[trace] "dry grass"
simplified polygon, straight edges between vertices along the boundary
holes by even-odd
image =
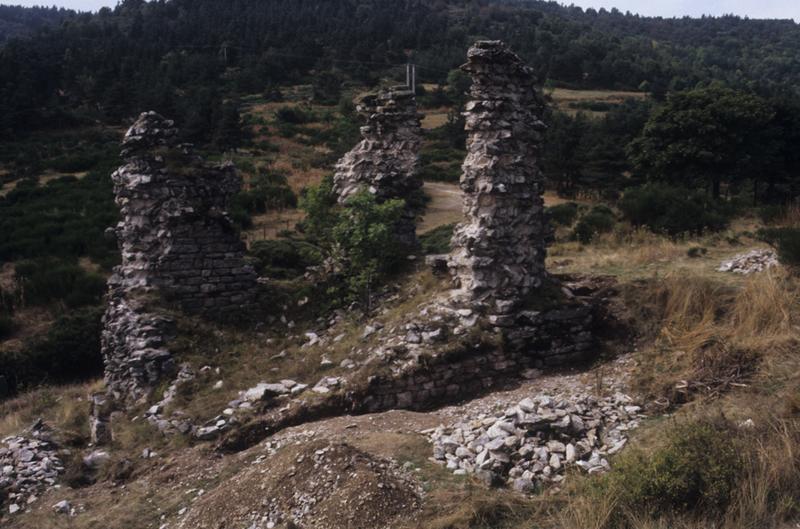
[[[88,419],[89,407],[87,396],[101,387],[101,381],[91,383],[58,387],[47,387],[24,393],[12,399],[0,402],[0,438],[18,433],[32,424],[35,420],[42,418],[46,423],[62,432],[65,441],[71,442],[88,439],[89,431]]]
[[[760,363],[766,361],[768,366],[777,366],[794,351],[800,340],[800,331],[797,326],[800,295],[796,282],[789,276],[777,270],[747,277],[742,286],[737,288],[710,279],[683,274],[672,274],[638,292],[639,300],[630,299],[650,321],[656,337],[653,347],[648,349],[641,360],[637,379],[638,387],[644,394],[666,399],[669,404],[686,401],[695,392],[714,393],[738,386],[755,374]]]
[[[422,128],[428,130],[434,129],[442,126],[447,123],[449,110],[445,107],[440,109],[432,109],[426,110],[421,123]]]

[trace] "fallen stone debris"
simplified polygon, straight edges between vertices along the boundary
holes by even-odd
[[[489,485],[505,484],[520,492],[531,493],[548,483],[558,483],[564,480],[565,468],[574,465],[590,473],[604,472],[610,468],[606,457],[620,451],[627,442],[627,432],[638,427],[642,414],[628,395],[616,393],[608,398],[580,395],[567,399],[558,399],[545,395],[524,399],[501,414],[494,415],[484,414],[427,432],[433,444],[433,460],[444,465],[456,475],[474,474]]]
[[[21,435],[4,438],[0,444],[0,501],[4,501],[8,514],[15,514],[24,511],[28,505],[34,503],[42,493],[55,485],[59,477],[64,471],[64,466],[57,453],[57,447],[52,439],[50,430],[42,421],[38,421]]]
[[[723,262],[718,269],[719,272],[729,272],[746,275],[763,271],[778,265],[779,263],[777,255],[775,251],[771,249],[755,249],[746,253],[738,255],[731,259]]]

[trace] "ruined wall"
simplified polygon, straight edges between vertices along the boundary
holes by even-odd
[[[418,364],[408,366],[403,373],[396,373],[391,376],[372,378],[365,396],[354,405],[356,411],[371,412],[397,408],[419,410],[454,401],[460,398],[473,397],[507,381],[519,378],[528,369],[550,368],[578,363],[585,360],[595,343],[591,331],[593,306],[586,304],[574,303],[568,306],[539,312],[527,311],[519,314],[512,335],[504,335],[505,343],[499,347],[456,350],[436,356],[422,357]]]
[[[542,196],[543,178],[537,166],[538,149],[544,125],[537,114],[542,105],[534,87],[534,79],[531,69],[523,64],[520,58],[499,41],[479,41],[468,51],[468,62],[461,68],[472,77],[470,99],[465,108],[467,138],[467,152],[460,184],[464,194],[464,221],[455,230],[452,242],[453,249],[449,264],[464,299],[472,305],[484,306],[488,314],[498,316],[509,315],[519,309],[528,295],[541,284],[545,276],[545,242],[547,233]]]
[[[177,132],[172,123],[152,111],[142,114],[125,135],[122,145],[122,156],[126,163],[113,174],[115,198],[122,217],[115,230],[123,260],[109,280],[109,304],[104,318],[103,347],[106,381],[115,397],[141,397],[160,379],[173,373],[175,366],[165,345],[173,331],[173,322],[154,308],[165,302],[187,312],[218,318],[238,318],[256,305],[256,274],[243,260],[245,248],[226,212],[227,201],[241,186],[232,164],[209,165],[193,154],[188,146],[176,146]]]
[[[406,200],[407,206],[403,217],[396,229],[398,240],[410,246],[416,245],[415,220],[419,212],[418,206],[413,203],[413,197],[421,190],[422,183],[418,175],[421,140],[420,116],[417,111],[414,93],[404,88],[385,90],[377,94],[364,97],[357,103],[357,110],[367,117],[367,124],[361,128],[362,140],[337,163],[334,178],[334,191],[338,194],[340,204],[346,203],[347,199],[361,190],[366,190],[375,195],[379,202],[399,198]]]
[[[232,164],[207,165],[186,147],[173,145],[177,133],[172,122],[152,112],[141,115],[124,137],[121,153],[126,163],[112,175],[116,202],[120,208],[122,219],[115,229],[122,254],[122,263],[115,271],[115,282],[124,288],[156,288],[170,301],[177,301],[184,311],[217,316],[239,311],[254,301],[256,274],[243,260],[245,247],[226,212],[227,201],[240,187],[241,183]]]

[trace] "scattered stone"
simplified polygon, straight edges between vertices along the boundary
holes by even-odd
[[[70,502],[66,500],[62,500],[57,503],[52,507],[54,511],[58,514],[70,514],[71,510],[72,510],[72,506]]]
[[[719,272],[729,272],[746,275],[763,271],[779,264],[778,257],[775,251],[771,249],[755,249],[746,253],[738,255],[731,259],[722,263],[718,269]]]
[[[495,416],[480,415],[476,418],[467,418],[448,427],[441,426],[429,434],[433,447],[434,459],[453,471],[473,473],[480,479],[486,481],[504,480],[507,485],[516,490],[527,493],[535,491],[538,483],[556,483],[562,481],[565,469],[574,464],[591,473],[607,471],[610,465],[602,456],[614,454],[623,448],[627,440],[626,432],[638,426],[640,407],[631,405],[631,398],[618,392],[611,397],[599,398],[586,395],[576,395],[567,399],[557,399],[544,395],[523,399],[516,405]]]
[[[0,498],[9,505],[8,510],[9,514],[14,514],[22,510],[22,506],[35,502],[40,495],[55,485],[59,477],[64,471],[64,466],[58,455],[58,448],[52,440],[52,432],[40,419],[21,434],[4,438],[0,443]]]

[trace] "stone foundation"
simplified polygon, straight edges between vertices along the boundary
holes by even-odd
[[[513,329],[503,333],[503,343],[496,347],[482,345],[472,348],[467,347],[430,357],[421,357],[418,364],[406,367],[403,373],[371,378],[363,400],[354,405],[367,413],[396,408],[419,410],[469,397],[473,397],[510,380],[518,379],[525,370],[577,365],[590,357],[595,343],[591,330],[593,321],[591,305],[575,304],[541,312],[529,312],[520,314],[518,323]]]

